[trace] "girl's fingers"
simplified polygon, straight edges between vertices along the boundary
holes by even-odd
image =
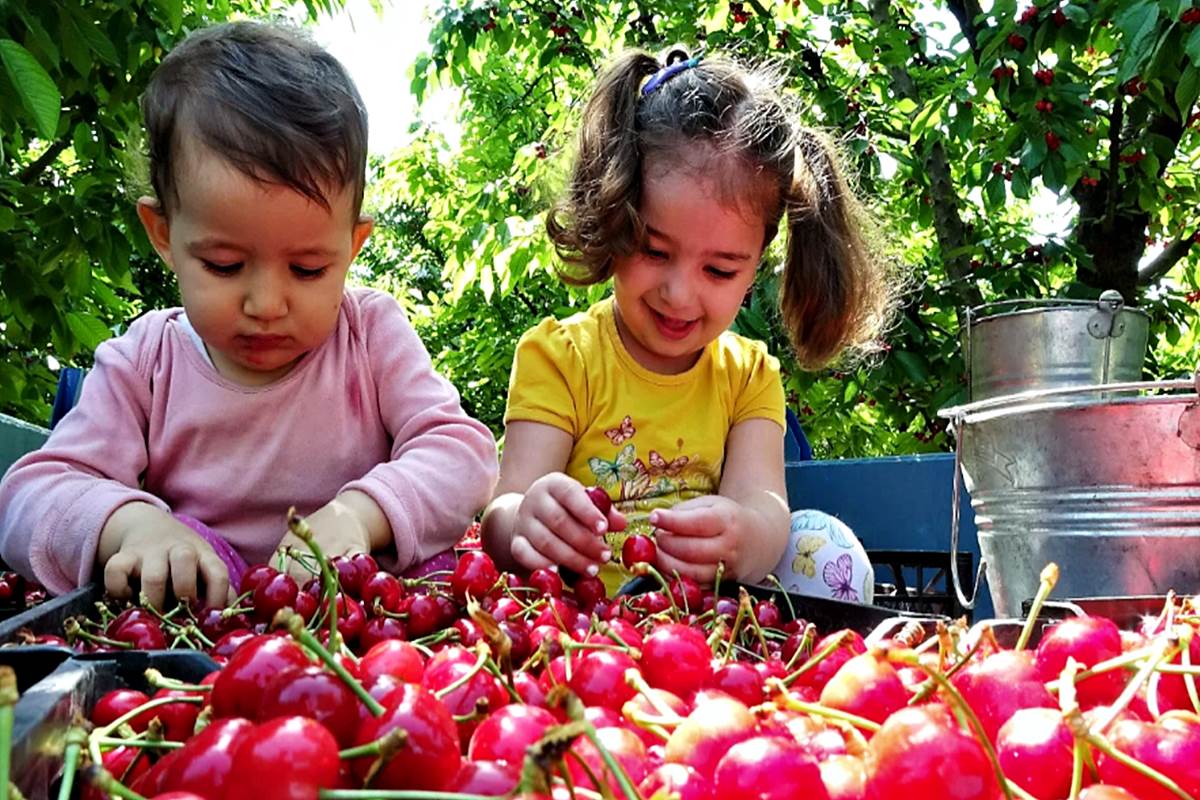
[[[104,567],[104,583],[106,592],[116,598],[123,599],[130,596],[131,592],[130,582],[138,567],[138,557],[129,552],[118,552],[109,558]]]
[[[730,561],[732,554],[723,551],[721,546],[724,542],[714,538],[672,534],[660,529],[654,539],[660,554],[664,553],[678,560],[696,565],[707,564],[715,565],[717,561],[723,558]]]
[[[711,537],[719,535],[726,527],[719,515],[713,508],[705,506],[696,506],[691,508],[657,509],[650,514],[648,521],[656,527],[679,535],[695,537]]]
[[[552,564],[569,568],[577,572],[594,575],[598,570],[599,558],[593,558],[577,549],[567,540],[538,522],[534,520],[522,534],[532,547]]]
[[[204,581],[205,587],[205,601],[208,606],[219,608],[228,602],[231,588],[228,569],[223,561],[214,552],[201,555],[199,562],[199,571]]]
[[[547,502],[533,509],[533,518],[526,523],[518,522],[523,527],[520,531],[545,555],[549,556],[543,547],[539,528],[543,529],[550,537],[564,542],[574,551],[596,563],[602,561],[608,548],[597,522],[602,522],[607,531],[607,522],[583,492],[579,492],[584,498],[586,515],[580,516],[579,508],[568,500],[567,504],[554,501],[558,498],[551,496]]]
[[[197,579],[199,564],[199,558],[195,549],[187,544],[177,544],[170,549],[167,555],[172,589],[177,600],[194,600],[197,596]]]
[[[659,547],[657,568],[669,580],[677,573],[681,576],[690,578],[703,585],[709,585],[714,582],[716,573],[716,563],[698,563],[682,560]]]
[[[516,562],[526,569],[531,571],[537,569],[550,567],[554,564],[539,553],[525,536],[519,534],[513,536],[510,546],[511,555]]]
[[[167,555],[160,552],[142,554],[139,567],[141,583],[141,590],[154,607],[161,609],[165,603],[166,587],[169,574],[169,567]]]

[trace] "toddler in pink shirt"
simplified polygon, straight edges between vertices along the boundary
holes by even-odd
[[[78,405],[63,419],[43,448],[15,463],[0,484],[0,553],[6,562],[58,594],[90,580],[97,565],[110,594],[128,596],[134,577],[154,604],[162,605],[169,585],[176,596],[224,604],[239,565],[266,561],[287,539],[284,513],[293,505],[306,516],[326,554],[376,552],[391,570],[405,569],[451,547],[492,493],[498,470],[494,438],[485,426],[464,414],[455,388],[440,376],[396,301],[381,291],[345,288],[346,275],[373,224],[361,214],[368,128],[360,97],[341,64],[302,35],[285,28],[240,21],[196,32],[166,56],[143,96],[153,196],[139,199],[138,212],[151,243],[178,280],[183,307],[148,313],[98,349]]]

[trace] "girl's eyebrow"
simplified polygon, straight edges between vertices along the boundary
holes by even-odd
[[[187,248],[190,253],[194,254],[201,251],[219,249],[242,250],[238,245],[215,236],[212,237],[205,237],[192,242],[188,243]],[[290,251],[288,255],[292,257],[303,256],[311,256],[332,258],[337,254],[334,250],[321,246],[300,247],[293,251]]]
[[[724,260],[735,261],[748,261],[754,259],[751,254],[729,251],[719,251],[706,251],[704,255],[713,257]],[[669,243],[673,244],[675,240],[667,234],[646,223],[645,230],[649,235],[662,239]]]

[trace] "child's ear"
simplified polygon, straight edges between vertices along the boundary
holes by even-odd
[[[373,217],[365,215],[360,215],[352,230],[352,237],[351,262],[355,259],[373,229],[374,223]]]
[[[169,268],[174,269],[173,261],[170,249],[170,226],[164,210],[160,202],[155,198],[148,196],[142,196],[137,203],[137,212],[151,244]]]

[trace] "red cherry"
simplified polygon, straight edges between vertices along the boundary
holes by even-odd
[[[596,729],[596,736],[602,745],[623,769],[636,786],[646,773],[646,758],[645,747],[639,737],[626,727],[601,727]],[[600,787],[592,780],[592,774],[604,782],[614,795],[621,791],[619,782],[608,768],[596,747],[586,737],[579,737],[570,749],[590,768],[590,774],[573,758],[566,759],[571,776],[576,785],[600,791]]]
[[[1158,771],[1175,781],[1185,793],[1195,797],[1200,796],[1200,724],[1180,719],[1165,719],[1155,723],[1127,720],[1118,721],[1108,730],[1108,739],[1117,750]],[[1104,754],[1099,754],[1097,766],[1102,782],[1122,787],[1141,800],[1167,800],[1178,796],[1157,783],[1137,773]]]
[[[829,634],[817,641],[812,650],[814,654],[823,651],[837,637],[841,643],[827,656],[813,667],[799,676],[793,686],[809,686],[819,692],[829,680],[852,656],[866,652],[866,647],[862,636],[855,632],[847,629]]]
[[[115,778],[127,786],[149,771],[151,763],[143,748],[126,746],[119,746],[103,753],[101,758],[102,766]],[[108,795],[93,784],[86,784],[81,795],[82,800],[108,800]]]
[[[774,602],[768,600],[756,603],[754,611],[756,619],[762,627],[779,629],[783,623],[783,618],[782,613],[779,608]]]
[[[134,622],[151,623],[156,623],[158,619],[149,611],[136,605],[122,611],[109,622],[105,629],[105,635],[110,638],[115,638],[117,633],[126,625]]]
[[[277,574],[279,574],[276,569],[267,564],[260,564],[252,567],[244,573],[238,589],[240,594],[251,594],[261,585],[267,582]]]
[[[1002,769],[1008,778],[1035,797],[1066,797],[1070,792],[1073,762],[1074,739],[1063,720],[1061,712],[1052,708],[1024,708],[1016,712],[1001,728],[996,737],[996,750]]]
[[[687,718],[672,731],[665,748],[665,760],[670,763],[678,763],[690,766],[706,778],[711,778],[720,758],[734,744],[755,735],[756,720],[744,704],[728,696],[717,695],[699,702]]]
[[[1044,137],[1047,147],[1051,151],[1057,151],[1061,145],[1061,138],[1053,131],[1047,131]]]
[[[316,665],[292,667],[280,672],[264,688],[258,711],[258,721],[263,722],[280,718],[303,716],[321,723],[342,747],[350,747],[361,721],[360,702],[347,685],[337,676]]]
[[[612,650],[590,651],[574,668],[569,683],[570,687],[587,706],[602,706],[619,711],[624,704],[636,694],[636,690],[625,681],[626,670],[638,668],[633,659],[623,652]]]
[[[450,578],[451,591],[459,603],[465,603],[468,594],[478,600],[486,595],[499,579],[499,572],[490,556],[480,550],[472,550],[466,552],[459,558],[454,572]]]
[[[406,731],[406,743],[378,774],[371,785],[374,789],[417,789],[441,791],[447,787],[457,773],[462,762],[457,727],[446,706],[426,690],[412,684],[402,684],[383,700],[385,710],[382,716],[369,718],[361,726],[355,740],[360,745],[375,741],[397,727]],[[351,767],[356,777],[362,782],[376,759],[372,755],[353,760]]]
[[[252,602],[255,619],[260,622],[270,622],[278,611],[286,607],[292,607],[295,603],[299,588],[293,578],[289,574],[279,573],[259,584],[252,594]]]
[[[513,793],[520,779],[518,768],[502,762],[473,759],[464,763],[446,790],[447,792],[492,797],[508,797]]]
[[[301,647],[292,640],[273,635],[263,635],[251,639],[239,647],[215,679],[211,693],[211,703],[215,717],[233,717],[256,718],[263,691],[269,682],[288,667],[307,667],[311,662]]]
[[[329,560],[330,566],[336,572],[339,585],[342,591],[356,597],[360,595],[363,582],[368,576],[363,574],[355,563],[347,556],[335,556]]]
[[[584,576],[575,581],[573,591],[578,605],[583,609],[592,608],[597,603],[606,598],[607,594],[605,585],[599,577],[591,576]]]
[[[149,697],[143,692],[130,689],[117,689],[107,693],[98,700],[92,710],[91,721],[97,727],[105,726],[149,701]],[[153,709],[135,716],[129,723],[136,732],[144,731],[155,715]]]
[[[542,597],[561,597],[563,593],[563,581],[556,571],[544,568],[539,568],[530,573],[527,584],[531,588],[535,589]]]
[[[669,587],[671,595],[677,607],[686,612],[699,613],[703,604],[703,591],[697,581],[685,576],[680,576],[670,582]]]
[[[1070,618],[1053,626],[1043,636],[1036,650],[1035,663],[1038,675],[1044,681],[1056,680],[1065,666],[1068,658],[1074,658],[1084,669],[1121,654],[1122,646],[1120,631],[1111,620],[1100,617]],[[1125,679],[1120,670],[1114,670],[1084,679],[1076,684],[1078,702],[1085,708],[1094,705],[1112,703],[1124,689]]]
[[[709,687],[726,693],[749,706],[757,705],[763,702],[764,679],[754,665],[744,662],[730,661],[715,671]]]
[[[791,800],[796,797],[829,800],[817,761],[807,754],[793,741],[778,737],[758,736],[735,744],[721,759],[715,770],[714,800],[745,800],[748,796],[760,800]]]
[[[229,658],[243,644],[256,637],[255,633],[247,628],[233,630],[220,637],[209,651],[214,658]]]
[[[635,564],[644,562],[652,565],[656,562],[657,550],[653,540],[646,535],[631,535],[623,543],[621,554],[622,562],[627,568],[631,568]]]
[[[1020,709],[1039,707],[1054,708],[1058,703],[1044,686],[1044,680],[1034,664],[1033,655],[1030,651],[999,651],[979,661],[973,661],[952,678],[952,683],[975,712],[990,739],[994,741],[1000,728]]]
[[[161,775],[159,791],[189,791],[214,800],[225,798],[235,781],[241,781],[241,775],[234,776],[233,765],[236,752],[254,731],[255,726],[245,718],[217,719],[173,753],[170,763]]]
[[[130,643],[135,650],[161,650],[167,648],[167,641],[160,624],[157,620],[137,620],[128,622],[119,628],[111,637],[118,641]]]
[[[291,716],[271,720],[260,725],[248,734],[236,751],[232,769],[236,776],[238,797],[266,800],[299,800],[306,797],[315,800],[319,789],[331,786],[337,781],[339,770],[338,745],[331,733],[317,721],[298,716]]]
[[[699,629],[672,623],[658,626],[643,642],[640,666],[647,681],[652,686],[668,690],[680,696],[685,696],[708,684],[712,674],[712,652],[704,635]]]
[[[391,640],[375,644],[359,661],[359,672],[365,682],[370,682],[380,675],[391,675],[404,682],[419,683],[425,667],[425,660],[416,647],[405,641]]]
[[[549,727],[557,724],[558,720],[547,710],[535,706],[513,704],[507,705],[493,713],[480,723],[471,737],[468,749],[468,760],[473,761],[491,761],[504,762],[518,767],[523,763],[526,749],[541,738]]]
[[[959,726],[948,709],[940,704],[905,707],[891,715],[869,741],[867,795],[874,800],[912,800],[916,798],[935,797],[947,800],[994,800],[999,791],[996,776],[980,744]]]
[[[363,606],[374,614],[378,600],[378,605],[388,612],[395,613],[399,612],[400,602],[404,595],[403,583],[394,575],[381,571],[376,571],[364,581],[361,590],[361,598]]]
[[[600,512],[607,517],[612,505],[611,497],[606,490],[598,486],[591,486],[586,488],[586,492],[589,498]]]
[[[854,656],[846,662],[821,690],[820,703],[828,707],[848,712],[882,724],[892,713],[907,706],[909,694],[893,666],[881,657],[877,650]]]
[[[451,714],[460,719],[458,723],[460,740],[469,740],[480,720],[479,715],[484,715],[506,705],[511,699],[497,679],[484,670],[476,670],[474,655],[458,647],[451,647],[438,653],[430,662],[421,680],[422,687],[438,694],[440,701]],[[450,655],[459,649],[470,658],[469,662],[457,655]],[[442,692],[455,684],[459,684],[447,692]],[[438,661],[444,656],[450,656],[446,661]],[[462,680],[473,672],[472,676],[463,683]]]
[[[194,734],[195,724],[201,710],[201,703],[177,702],[155,707],[148,714],[158,718],[163,726],[163,738],[173,741],[184,742]],[[203,693],[161,688],[154,694],[153,699],[168,697],[203,697]]]

